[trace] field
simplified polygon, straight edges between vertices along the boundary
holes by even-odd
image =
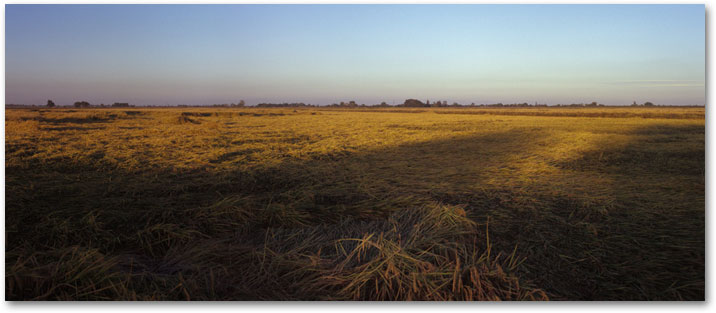
[[[6,299],[20,300],[704,300],[705,277],[705,108],[383,109],[201,109],[196,108],[128,109],[7,109],[5,122],[6,194]]]

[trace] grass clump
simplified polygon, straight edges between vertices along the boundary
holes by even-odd
[[[490,254],[489,242],[485,233],[478,231],[478,225],[466,217],[463,209],[435,204],[421,208],[398,212],[387,220],[368,225],[365,229],[382,229],[364,234],[359,238],[339,239],[335,243],[339,261],[331,268],[325,271],[317,282],[318,287],[335,290],[335,295],[342,299],[361,300],[430,300],[434,301],[457,300],[467,301],[478,300],[547,300],[546,294],[538,289],[520,286],[520,281],[514,274],[520,259],[514,255]]]
[[[96,249],[88,249],[74,246],[63,249],[54,250],[48,253],[23,253],[26,251],[12,251],[7,253],[8,267],[6,278],[6,298],[11,299],[38,300],[111,300],[125,297],[121,273],[112,270],[118,263],[117,257],[107,257]]]

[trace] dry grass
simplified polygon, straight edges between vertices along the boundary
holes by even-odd
[[[6,110],[6,299],[17,300],[543,300],[704,300],[704,108],[427,109],[359,110],[313,109],[184,109],[29,110]]]

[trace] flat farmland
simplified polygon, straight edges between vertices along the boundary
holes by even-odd
[[[606,108],[439,108],[435,109],[239,108],[13,109],[5,110],[6,236],[6,297],[10,300],[549,300],[705,300],[705,108]]]

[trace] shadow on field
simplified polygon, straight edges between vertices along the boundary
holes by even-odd
[[[45,127],[41,129],[43,130],[50,131],[83,131],[94,130],[105,129],[105,127]]]
[[[86,298],[283,300],[296,299],[403,299],[431,295],[426,289],[445,299],[501,299],[535,299],[536,286],[555,299],[586,300],[704,299],[703,143],[700,150],[671,150],[672,140],[702,140],[704,128],[657,128],[638,129],[635,137],[653,141],[636,142],[621,150],[609,150],[607,142],[577,159],[555,165],[559,168],[586,175],[608,175],[613,184],[599,187],[613,194],[617,201],[584,203],[557,191],[549,193],[494,183],[494,175],[521,175],[509,161],[540,147],[548,135],[522,128],[480,136],[455,137],[345,155],[327,155],[311,161],[287,160],[277,166],[245,171],[219,171],[208,169],[183,171],[167,168],[148,168],[133,172],[124,171],[100,157],[75,160],[50,160],[20,168],[6,167],[6,290],[8,299],[82,299]],[[451,270],[440,287],[414,277],[416,272]],[[448,206],[449,218],[428,212],[416,219],[400,212],[425,207]],[[420,251],[429,251],[436,259],[415,261]],[[366,252],[380,240],[387,240],[377,252]],[[461,287],[482,280],[486,287]],[[372,268],[378,264],[394,264],[394,269]],[[383,262],[365,263],[368,255]],[[548,178],[534,183],[550,186]],[[234,157],[229,155],[213,161],[221,162]],[[475,234],[468,240],[460,236],[464,233]],[[655,197],[659,200],[632,201]]]
[[[589,218],[588,222],[593,225],[598,242],[583,255],[596,261],[592,268],[593,275],[580,282],[582,286],[594,286],[592,299],[704,300],[705,270],[705,128],[701,126],[656,125],[637,129],[631,142],[623,148],[612,148],[608,142],[604,142],[594,150],[586,152],[578,159],[562,163],[560,167],[589,175],[609,175],[613,182],[610,187],[614,202],[600,214],[598,219]],[[613,294],[604,294],[605,289],[612,290]]]
[[[56,125],[61,124],[65,124],[69,123],[76,124],[101,123],[105,123],[112,120],[112,119],[116,118],[116,114],[108,115],[104,114],[100,115],[98,114],[96,115],[92,115],[85,117],[77,117],[55,118],[49,118],[45,117],[31,118],[39,121],[39,122],[52,124]]]

